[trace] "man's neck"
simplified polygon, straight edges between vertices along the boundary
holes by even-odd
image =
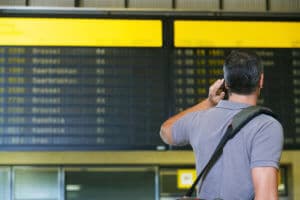
[[[257,103],[257,98],[258,98],[256,93],[255,93],[248,95],[242,95],[234,93],[231,93],[229,96],[229,101],[231,101],[239,103],[247,104],[252,105],[256,105]]]

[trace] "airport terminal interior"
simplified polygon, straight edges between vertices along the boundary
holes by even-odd
[[[279,117],[284,129],[284,149],[281,157],[278,181],[278,200],[300,200],[300,0],[0,0],[0,196],[1,200],[174,200],[184,195],[196,177],[194,152],[190,146],[172,146],[164,144],[159,134],[161,124],[169,117],[207,98],[209,86],[223,76],[224,59],[233,49],[244,49],[253,51],[262,58],[265,77],[265,85],[258,103],[271,108]]]

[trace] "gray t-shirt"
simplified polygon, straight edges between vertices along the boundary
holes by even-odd
[[[254,192],[251,174],[251,169],[255,167],[261,167],[266,166],[278,168],[283,145],[283,130],[281,125],[278,121],[271,117],[263,114],[256,117],[247,124],[238,132],[236,136],[227,143],[220,159],[216,162],[214,166],[209,172],[204,180],[200,182],[198,190],[198,197],[208,200],[219,198],[226,200],[246,200],[254,198]],[[216,107],[203,111],[194,112],[187,114],[176,122],[172,128],[172,134],[174,145],[183,145],[190,144],[194,151],[195,156],[197,173],[201,171],[208,161],[231,121],[233,116],[242,109],[250,105],[226,101],[220,101]]]

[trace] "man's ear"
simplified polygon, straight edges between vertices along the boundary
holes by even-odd
[[[262,89],[263,88],[264,80],[264,76],[263,72],[260,76],[259,84],[259,88]]]

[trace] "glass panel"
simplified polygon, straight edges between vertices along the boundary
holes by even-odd
[[[0,199],[10,199],[10,177],[9,168],[0,168]]]
[[[66,189],[65,187],[66,200],[93,200],[97,199],[114,200],[118,199],[127,200],[141,199],[144,200],[155,200],[155,172],[153,168],[149,169],[133,168],[128,169],[120,168],[110,168],[94,169],[88,168],[90,169],[83,169],[77,170],[71,169],[67,169],[65,173],[66,177]]]
[[[40,168],[14,168],[14,199],[17,200],[58,200],[59,192],[58,169]]]

